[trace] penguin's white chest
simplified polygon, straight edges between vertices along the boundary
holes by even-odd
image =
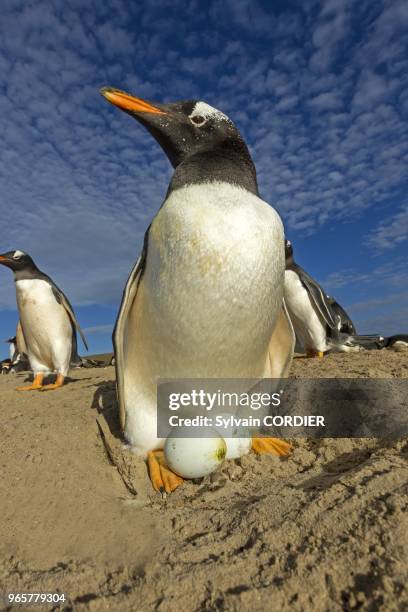
[[[9,350],[9,355],[12,362],[13,360],[16,349],[16,345],[14,343],[10,343]]]
[[[265,355],[283,293],[283,231],[280,219],[273,209],[257,197],[242,189],[226,184],[203,184],[183,188],[171,195],[153,222],[149,235],[147,260],[143,281],[146,308],[144,312],[146,329],[156,352],[155,362],[159,365],[158,374],[178,376],[244,376],[254,375]]]
[[[276,211],[255,195],[232,185],[213,183],[181,188],[170,195],[154,220],[149,232],[145,267],[134,304],[128,316],[124,360],[124,379],[126,415],[126,434],[130,442],[139,449],[154,448],[158,442],[156,436],[156,386],[158,378],[250,378],[267,376],[266,370],[269,365],[268,349],[278,312],[282,305],[284,272],[284,236],[282,223]]]
[[[16,295],[20,319],[24,332],[24,336],[27,346],[27,351],[31,367],[38,372],[49,372],[58,371],[65,375],[69,368],[72,345],[72,326],[68,315],[63,306],[57,302],[50,285],[46,281],[39,279],[16,280]]]
[[[326,326],[322,323],[313,306],[313,304],[306,289],[295,272],[291,270],[286,270],[285,275],[284,292],[285,300],[294,328],[296,334],[306,350],[310,349],[324,351],[327,349],[326,336]]]

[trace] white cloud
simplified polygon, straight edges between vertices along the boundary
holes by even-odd
[[[329,92],[322,93],[315,97],[310,99],[309,104],[319,110],[333,110],[337,109],[343,105],[338,92],[333,91]]]
[[[368,239],[368,244],[377,249],[384,250],[392,249],[404,242],[408,241],[408,204],[400,209],[391,219],[387,219],[380,224],[371,234]]]
[[[317,22],[312,35],[312,42],[317,51],[311,56],[310,65],[313,70],[322,71],[327,70],[336,55],[340,43],[345,37],[348,32],[350,18],[349,11],[351,3],[349,0],[325,0],[321,5],[321,10],[318,16]]]
[[[361,72],[356,88],[356,92],[351,103],[357,107],[365,109],[369,109],[375,104],[387,97],[390,93],[391,84],[382,76],[367,68]]]
[[[357,302],[350,305],[354,312],[365,312],[375,309],[380,306],[387,305],[401,305],[401,303],[408,303],[408,291],[394,293],[360,302]]]
[[[407,258],[403,256],[399,256],[388,262],[373,267],[367,271],[361,272],[356,268],[342,269],[331,273],[324,279],[319,281],[322,286],[329,291],[348,286],[365,285],[371,285],[377,288],[381,287],[396,287],[403,288],[408,285],[408,263]]]

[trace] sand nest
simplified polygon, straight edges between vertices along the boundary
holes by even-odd
[[[400,610],[408,608],[407,578],[408,538],[407,500],[408,484],[408,443],[368,439],[298,440],[289,459],[250,455],[225,464],[221,471],[197,483],[189,482],[165,500],[151,490],[144,463],[122,449],[117,425],[113,367],[72,371],[72,382],[58,392],[18,394],[13,389],[25,376],[0,376],[0,402],[2,413],[2,474],[0,494],[0,591],[63,592],[67,595],[66,610],[203,610],[313,610]],[[408,377],[408,354],[386,350],[368,353],[332,355],[320,360],[295,360],[292,375],[304,377]]]

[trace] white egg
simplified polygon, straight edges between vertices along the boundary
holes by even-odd
[[[197,433],[197,428],[180,427],[171,431],[165,443],[164,450],[165,459],[167,464],[170,469],[179,475],[184,478],[190,479],[203,477],[218,469],[223,462],[225,458],[227,450],[227,446],[221,435],[215,430],[210,430],[215,436],[210,438],[206,437],[201,438],[193,437],[194,432]]]

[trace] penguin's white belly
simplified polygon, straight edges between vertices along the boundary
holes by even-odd
[[[58,303],[49,284],[45,281],[37,279],[16,281],[16,293],[20,319],[24,333],[29,361],[34,372],[52,372],[56,371],[64,375],[68,374],[72,347],[72,327],[68,314],[62,305]]]
[[[301,282],[297,274],[291,270],[286,270],[285,275],[284,292],[285,300],[288,310],[296,335],[302,344],[305,350],[311,350],[324,351],[328,348],[326,340],[326,326],[321,321],[314,308],[308,292]]]
[[[268,376],[268,348],[278,312],[282,304],[284,272],[283,226],[277,212],[259,198],[238,187],[219,183],[184,187],[171,194],[152,224],[149,234],[146,265],[134,305],[129,315],[125,351],[125,377],[126,433],[130,442],[140,449],[148,450],[157,446],[156,431],[156,385],[158,378],[210,378],[214,377],[247,378]]]

